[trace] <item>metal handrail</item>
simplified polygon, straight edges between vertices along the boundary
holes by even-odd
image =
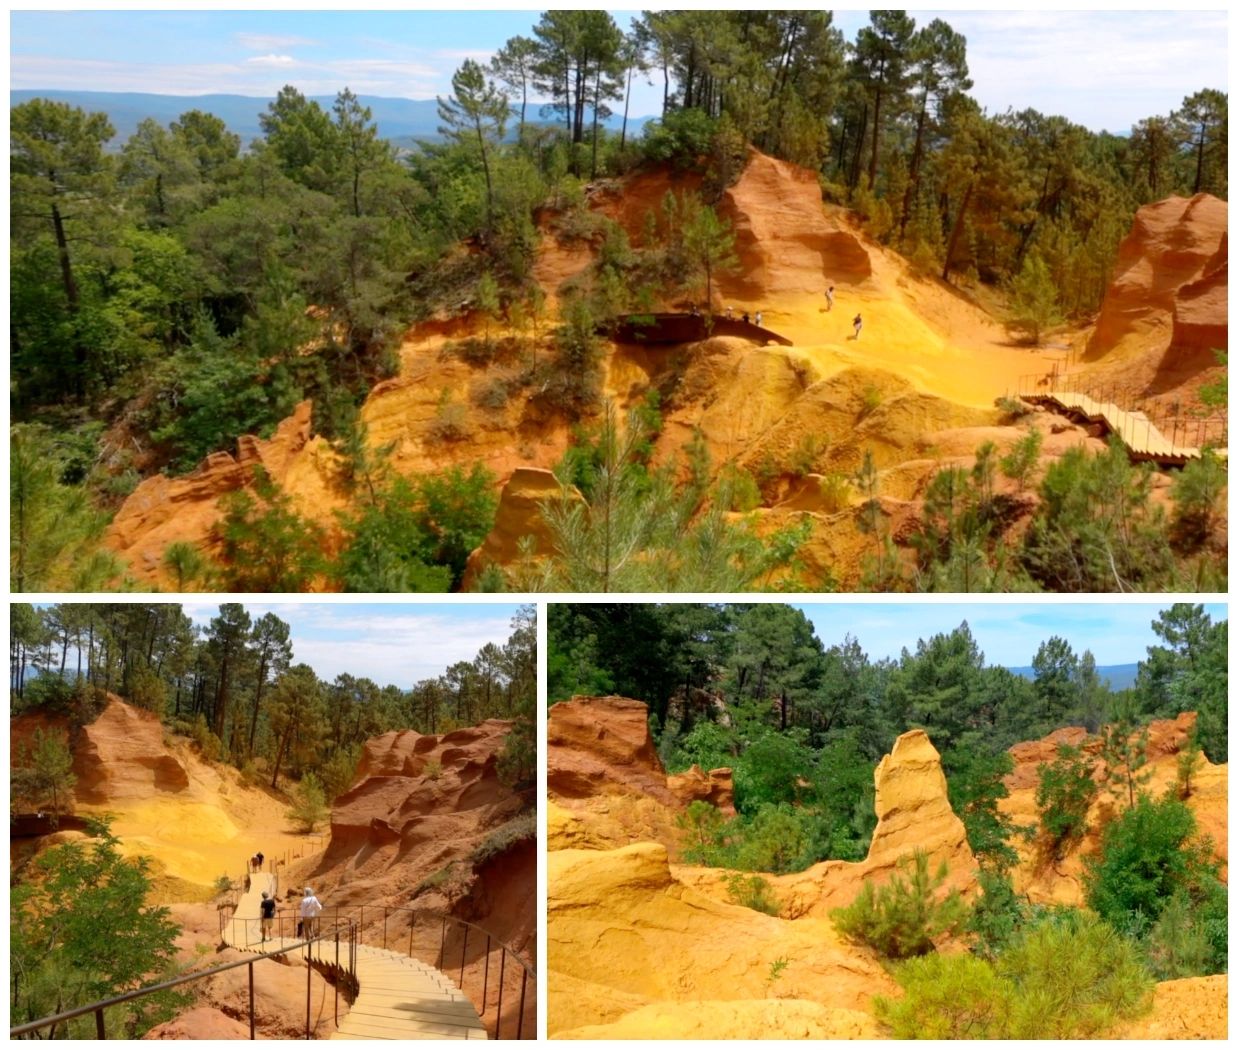
[[[338,922],[331,930],[274,951],[256,954],[251,958],[225,964],[203,971],[197,971],[50,1016],[10,1028],[10,1039],[92,1013],[96,1016],[96,1038],[105,1039],[104,1009],[243,966],[249,966],[249,1008],[250,1038],[255,1038],[255,1023],[253,1005],[253,966],[255,962],[284,955],[334,937],[337,945],[336,959],[338,964],[339,927]],[[307,993],[306,1038],[310,1038],[310,995],[312,968],[307,965]],[[355,978],[354,955],[351,951],[346,956],[349,965],[343,970]],[[355,939],[355,927],[349,923],[350,941]]]

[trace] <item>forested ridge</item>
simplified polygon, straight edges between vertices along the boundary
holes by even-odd
[[[513,719],[503,762],[510,782],[523,782],[531,776],[535,755],[533,709],[536,692],[536,622],[533,607],[522,607],[513,619],[511,635],[504,644],[487,643],[472,660],[454,662],[443,674],[405,688],[347,672],[325,682],[306,663],[296,663],[288,623],[270,612],[255,616],[238,603],[225,603],[205,628],[197,628],[178,604],[62,604],[39,608],[21,602],[10,607],[10,714],[38,711],[67,716],[71,726],[90,723],[112,694],[160,716],[169,730],[193,738],[205,759],[229,762],[257,781],[275,787],[313,776],[328,802],[351,784],[365,740],[397,728],[437,735],[490,718]]]
[[[457,353],[483,362],[514,354],[520,364],[477,390],[479,404],[525,395],[572,420],[598,412],[599,331],[624,313],[703,292],[734,260],[713,204],[743,168],[748,143],[819,173],[824,199],[850,207],[875,239],[900,251],[925,273],[998,287],[1045,316],[1085,317],[1098,307],[1117,245],[1139,204],[1173,193],[1227,193],[1227,95],[1204,87],[1171,114],[1150,115],[1121,137],[1030,110],[986,115],[970,97],[966,40],[941,19],[920,26],[905,12],[877,12],[849,45],[825,11],[646,12],[625,35],[606,11],[548,11],[484,65],[466,59],[439,104],[442,138],[406,152],[379,138],[369,110],[345,87],[329,110],[286,86],[261,115],[262,138],[244,145],[213,115],[191,108],[166,127],[148,120],[114,153],[108,117],[37,98],[11,110],[11,577],[16,588],[128,586],[124,566],[97,545],[109,516],[144,475],[185,472],[244,433],[267,434],[305,397],[314,399],[313,431],[330,439],[340,457],[338,482],[355,508],[338,519],[339,543],[324,544],[323,528],[297,516],[276,486],[237,494],[215,538],[221,562],[173,544],[166,561],[178,584],[247,589],[443,590],[461,585],[465,559],[494,519],[493,478],[482,466],[414,478],[394,477],[357,416],[368,390],[397,369],[396,347],[410,322],[469,310],[484,321],[485,337],[462,341]],[[703,171],[702,195],[670,197],[638,247],[585,206],[586,184],[645,164]],[[532,267],[546,209],[558,215],[558,234],[601,244],[595,271],[551,319]],[[636,138],[625,121],[631,83],[643,76],[663,83],[663,113]],[[459,406],[444,403],[435,427],[441,441],[459,439]],[[748,551],[749,571],[734,584],[763,580],[769,558]],[[730,489],[707,494],[724,509],[737,501]],[[689,519],[707,496],[685,493]],[[600,123],[611,112],[621,116],[617,133]]]
[[[898,659],[870,659],[858,639],[821,640],[802,611],[783,605],[578,605],[550,605],[548,625],[549,702],[577,695],[621,694],[647,702],[651,732],[669,774],[691,767],[731,769],[736,816],[729,818],[707,801],[693,801],[676,818],[683,861],[723,869],[720,884],[734,903],[785,918],[785,882],[777,892],[765,875],[800,871],[822,860],[864,861],[875,828],[874,765],[907,729],[923,729],[940,755],[952,810],[961,820],[978,869],[969,899],[942,888],[951,871],[929,867],[929,844],[903,840],[899,871],[879,885],[865,881],[853,903],[829,912],[838,933],[889,961],[905,996],[875,1001],[877,1015],[898,1037],[1075,1037],[1098,1033],[1147,1009],[1152,982],[1227,972],[1227,888],[1214,842],[1201,832],[1191,805],[1204,754],[1213,763],[1227,762],[1227,620],[1213,621],[1200,605],[1178,604],[1159,613],[1151,626],[1159,641],[1148,648],[1133,688],[1113,692],[1099,678],[1093,656],[1056,634],[1039,644],[1030,680],[986,662],[967,624],[904,647]],[[1067,726],[1086,729],[1078,747],[1061,743],[1035,768],[1035,825],[1020,826],[999,804],[1011,794],[1003,778],[1015,768],[1008,748]],[[1169,786],[1152,791],[1148,722],[1197,711]],[[1026,888],[1030,873],[1061,872],[1068,857],[1080,870],[1063,897],[1075,904],[1035,900]],[[936,955],[945,938],[970,950]]]

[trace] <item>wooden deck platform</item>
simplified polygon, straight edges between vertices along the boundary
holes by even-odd
[[[487,1039],[487,1032],[472,1003],[444,973],[413,958],[388,950],[361,945],[356,950],[356,973],[359,993],[332,1039],[422,1040]],[[299,938],[277,937],[262,941],[259,916],[262,891],[275,892],[274,876],[264,873],[251,875],[250,888],[240,899],[232,921],[225,927],[224,941],[239,950],[258,952],[278,950],[299,943]],[[314,949],[314,956],[328,963],[334,962],[334,947],[323,943]]]

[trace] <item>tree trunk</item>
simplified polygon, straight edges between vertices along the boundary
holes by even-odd
[[[917,122],[916,134],[910,166],[908,187],[905,192],[900,226],[899,241],[900,246],[904,243],[906,229],[909,219],[912,202],[915,198],[919,179],[919,169],[922,161],[923,147],[923,135],[927,117],[927,107],[929,92],[926,86]]]
[[[950,270],[954,255],[963,227],[965,217],[972,196],[975,183],[974,179],[969,182],[960,205],[951,233],[946,250],[942,276],[943,280],[948,281]]]
[[[75,319],[79,311],[79,294],[72,268],[63,219],[57,204],[53,202],[51,206],[51,216],[54,229],[63,286],[69,313]],[[84,396],[85,384],[86,348],[74,323],[74,357],[76,372],[74,383],[75,393],[80,400]]]
[[[255,697],[248,740],[247,754],[252,757],[256,732],[256,727],[260,706],[261,693],[265,677],[266,663],[265,655],[260,660],[255,693]]]
[[[282,760],[288,741],[292,731],[292,725],[291,721],[282,736],[277,752],[271,785],[272,789],[277,788],[277,781]]]
[[[1200,192],[1202,184],[1202,173],[1204,160],[1207,126],[1206,122],[1201,121],[1199,140],[1197,152],[1197,165],[1193,193],[1196,194]]]
[[[593,100],[592,152],[591,159],[591,170],[590,177],[591,181],[596,178],[596,171],[598,136],[601,65],[599,61],[595,78],[595,84]]]
[[[493,225],[492,221],[493,199],[491,176],[484,137],[480,120],[475,121],[485,178],[487,194],[486,225],[487,232],[491,232]]]
[[[627,84],[625,89],[624,110],[621,132],[621,141],[620,146],[621,150],[624,148],[626,140],[626,125],[628,121],[629,106],[630,100],[630,87],[634,63],[629,65],[628,69]]]

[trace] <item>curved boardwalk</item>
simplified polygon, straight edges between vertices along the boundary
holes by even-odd
[[[452,981],[435,968],[392,951],[361,945],[356,948],[359,993],[333,1039],[433,1040],[454,1039],[487,1039],[486,1031],[474,1007]],[[240,899],[232,921],[225,928],[225,942],[238,949],[255,952],[276,950],[298,943],[296,938],[275,937],[262,944],[259,918],[261,891],[275,892],[275,876],[263,873],[252,875],[250,888]],[[334,947],[321,942],[323,960],[334,962]]]
[[[1187,461],[1200,458],[1202,452],[1199,448],[1178,444],[1165,437],[1142,412],[1125,410],[1113,402],[1099,402],[1084,394],[1057,390],[1044,393],[1023,396],[1023,400],[1055,407],[1071,415],[1076,415],[1092,423],[1100,423],[1122,440],[1132,460],[1136,462],[1148,461],[1163,465],[1184,465]],[[1227,450],[1219,450],[1218,455],[1227,459]]]

